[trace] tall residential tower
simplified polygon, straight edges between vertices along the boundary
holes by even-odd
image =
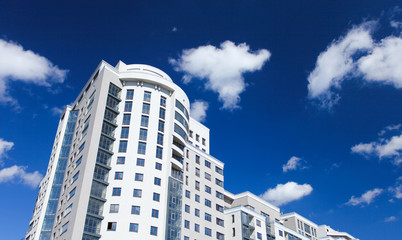
[[[281,216],[279,208],[248,192],[235,195],[224,190],[223,163],[209,154],[209,129],[190,117],[189,100],[183,90],[174,83],[169,76],[160,70],[150,66],[137,64],[127,65],[120,61],[115,68],[102,60],[72,105],[67,107],[61,115],[46,174],[39,186],[39,192],[31,221],[26,236],[26,240],[50,240],[147,239],[181,240],[226,239],[258,239],[262,240],[275,239],[318,239],[315,230],[312,238],[305,237],[304,233],[280,223]]]

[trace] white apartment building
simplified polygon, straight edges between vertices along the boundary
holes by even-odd
[[[266,240],[277,239],[284,240],[305,239],[310,233],[313,240],[317,239],[316,226],[304,220],[311,228],[309,233],[305,226],[299,230],[289,222],[294,221],[285,215],[281,216],[280,209],[249,192],[234,195],[224,190],[223,163],[210,155],[209,129],[189,116],[190,107],[189,100],[184,91],[174,83],[168,75],[159,69],[147,65],[135,64],[127,65],[121,61],[114,67],[103,61],[98,66],[73,104],[67,107],[61,115],[46,174],[40,184],[36,203],[26,236],[26,240],[98,240],[131,239],[150,240],[154,239],[177,240],[232,239],[247,240],[255,239]]]

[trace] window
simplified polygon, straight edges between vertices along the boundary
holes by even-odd
[[[157,144],[162,145],[163,145],[163,139],[164,135],[160,133],[158,133],[157,142]]]
[[[159,217],[159,210],[153,209],[152,210],[152,217],[157,218]]]
[[[186,190],[185,192],[185,196],[188,198],[190,198],[190,191]]]
[[[151,100],[151,92],[149,92],[145,91],[144,93],[144,97],[143,101],[148,102],[152,101]]]
[[[217,232],[216,235],[218,240],[224,240],[224,234]]]
[[[79,153],[83,150],[85,146],[85,141],[79,148],[78,154]]]
[[[134,90],[130,89],[128,91],[127,89],[126,98],[128,100],[133,100]]]
[[[223,170],[220,168],[216,166],[215,169],[216,172],[222,175],[223,175]]]
[[[76,161],[74,169],[75,168],[77,168],[80,164],[82,160],[82,156]]]
[[[87,113],[91,110],[93,102],[94,102],[94,98],[95,92],[93,93],[92,94],[88,100],[87,109],[86,113]]]
[[[124,153],[127,151],[127,141],[123,140],[121,142],[120,140],[119,147],[119,152]]]
[[[224,195],[221,193],[217,191],[216,192],[216,197],[223,200],[224,199]]]
[[[140,214],[140,206],[135,206],[133,205],[131,210],[131,214],[138,215]]]
[[[236,222],[235,221],[235,216],[236,215],[232,214],[232,223]]]
[[[166,107],[166,98],[162,96],[161,95],[160,102],[160,106],[165,107]]]
[[[196,141],[200,142],[199,141],[199,137],[200,137],[197,133],[196,136]]]
[[[129,127],[122,127],[121,131],[121,135],[120,138],[128,138],[129,134]]]
[[[190,130],[190,134],[189,134],[192,139],[193,137],[193,131]]]
[[[199,164],[200,164],[200,156],[196,155],[196,163]]]
[[[133,197],[141,198],[142,196],[142,190],[140,189],[134,189],[133,192]]]
[[[279,235],[283,237],[283,231],[279,230]]]
[[[211,229],[210,229],[206,227],[205,228],[205,235],[209,236],[213,235],[210,233],[212,233]]]
[[[222,181],[218,179],[216,179],[216,184],[221,187],[223,187],[223,181]]]
[[[120,196],[121,194],[121,188],[113,188],[112,192],[112,196]]]
[[[79,175],[79,171],[73,176],[72,180],[72,184],[73,183],[77,180]]]
[[[261,221],[257,219],[256,220],[256,225],[259,227],[261,227]]]
[[[158,163],[155,163],[155,169],[160,170],[162,170],[162,164]]]
[[[140,129],[139,140],[141,140],[146,141],[147,139],[147,129],[140,128],[142,129]]]
[[[151,226],[150,233],[152,235],[157,236],[157,234],[158,228],[154,226]]]
[[[200,190],[200,182],[196,181],[195,182],[195,188],[196,190]]]
[[[205,206],[211,207],[211,201],[207,199],[205,199]]]
[[[137,158],[137,162],[136,165],[139,166],[144,166],[145,162],[145,159],[139,158]]]
[[[68,199],[72,198],[75,194],[76,190],[76,187],[70,191]]]
[[[184,240],[189,240],[191,239],[187,236],[184,236]]]
[[[184,223],[184,227],[188,229],[189,229],[190,223],[188,220],[185,220]]]
[[[205,147],[206,143],[206,139],[204,138],[202,138],[202,143]]]
[[[130,223],[129,231],[132,232],[138,232],[139,226],[139,224],[137,223]]]
[[[156,185],[160,186],[161,184],[161,179],[156,177],[154,179],[154,185]]]
[[[197,194],[195,194],[195,200],[196,202],[200,202],[200,196]]]
[[[118,213],[119,211],[119,204],[111,204],[110,207],[110,211],[108,212],[113,213]]]
[[[166,110],[162,108],[160,108],[159,114],[159,118],[164,119],[165,119],[165,112]]]
[[[121,124],[126,125],[130,125],[131,118],[131,114],[124,114],[123,117],[123,123]]]
[[[211,175],[209,173],[205,172],[205,179],[209,180],[210,182],[211,179]]]
[[[199,224],[195,224],[194,226],[194,230],[197,232],[201,231],[200,230]]]
[[[210,187],[206,185],[205,188],[205,192],[207,192],[207,193],[211,194],[211,188]]]
[[[160,120],[159,119],[158,127],[158,131],[163,132],[164,132],[164,123],[165,125],[164,121]]]
[[[196,208],[195,209],[195,216],[199,217],[200,215],[200,210]]]
[[[143,174],[141,173],[136,173],[135,176],[135,181],[143,181]]]
[[[224,226],[224,220],[220,219],[221,218],[216,218],[216,223],[217,225]]]
[[[116,231],[117,223],[115,222],[108,222],[107,227],[107,231]]]
[[[216,204],[216,210],[220,212],[223,212],[224,209],[222,208],[224,207],[218,204]]]
[[[61,231],[60,235],[61,235],[67,231],[68,229],[68,221],[67,223],[63,225]]]
[[[149,117],[147,116],[141,116],[141,127],[148,127]]]
[[[132,103],[130,100],[129,102],[125,102],[124,111],[125,112],[131,112],[132,110]]]
[[[117,160],[116,164],[125,164],[125,157],[118,157]]]
[[[146,152],[146,143],[142,142],[139,142],[138,145],[138,149],[137,153],[140,154],[145,154]]]
[[[86,136],[89,125],[90,116],[85,120],[82,132],[82,134],[81,138],[84,138]]]
[[[142,113],[145,114],[149,114],[150,110],[150,104],[144,103],[143,104]]]
[[[64,216],[66,216],[71,212],[73,204],[70,204],[66,209],[64,213]]]
[[[160,200],[160,194],[159,193],[155,193],[154,191],[153,196],[153,200],[159,202]]]
[[[122,180],[123,178],[123,172],[115,172],[115,178],[113,179],[118,180]]]
[[[158,146],[157,145],[156,152],[156,158],[162,159],[163,148],[162,148]]]
[[[211,215],[207,213],[205,213],[205,220],[211,222]]]
[[[189,205],[185,205],[185,212],[190,213],[190,206]]]
[[[205,160],[205,166],[209,168],[211,168],[211,163],[209,161]]]
[[[198,177],[200,177],[200,169],[199,168],[195,168],[195,175]]]

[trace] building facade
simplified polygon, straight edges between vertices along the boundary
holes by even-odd
[[[39,186],[39,190],[33,214],[26,236],[26,240],[58,240],[79,239],[86,240],[109,239],[164,239],[168,240],[235,239],[243,240],[254,239],[308,239],[293,226],[283,223],[279,208],[248,192],[235,195],[224,190],[224,164],[209,154],[209,129],[190,117],[190,107],[189,100],[184,91],[174,83],[166,73],[151,66],[138,64],[127,65],[121,61],[114,67],[103,61],[98,66],[73,104],[67,107],[61,115],[46,174]],[[314,229],[310,239],[317,239]]]

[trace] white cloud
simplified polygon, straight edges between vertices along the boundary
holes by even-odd
[[[370,33],[373,23],[371,22],[355,27],[349,31],[346,36],[335,41],[323,52],[318,56],[315,68],[308,76],[308,82],[309,98],[321,98],[321,100],[327,101],[327,106],[333,104],[337,97],[331,92],[331,88],[340,88],[341,83],[345,78],[354,68],[353,55],[360,51],[369,49],[372,47],[373,43]]]
[[[388,188],[388,189],[392,194],[393,192],[394,198],[398,199],[402,199],[402,177],[399,177],[397,180],[395,185],[393,186]]]
[[[380,133],[377,135],[382,136],[386,133],[391,131],[398,130],[401,128],[402,124],[396,124],[394,125],[390,125],[386,127],[382,130],[381,129]]]
[[[293,201],[298,200],[310,194],[313,190],[312,186],[308,184],[302,184],[302,185],[295,182],[288,182],[285,184],[279,184],[274,188],[269,189],[264,193],[260,195],[260,197],[269,202],[277,206],[285,205],[286,204]]]
[[[7,151],[11,150],[11,149],[14,145],[14,143],[12,142],[5,141],[4,139],[0,138],[0,161],[1,163],[2,159],[5,155]]]
[[[211,45],[201,46],[197,48],[187,49],[183,51],[179,59],[169,59],[169,61],[174,67],[176,71],[180,71],[185,73],[183,81],[189,83],[194,77],[205,81],[205,88],[216,92],[219,96],[219,100],[223,102],[223,108],[231,110],[239,107],[238,104],[240,100],[240,94],[245,91],[246,85],[243,74],[247,72],[253,72],[261,69],[264,64],[270,57],[271,53],[265,49],[261,49],[255,52],[251,52],[249,46],[245,43],[237,45],[230,41],[224,41],[218,48]]]
[[[52,64],[49,60],[42,56],[29,50],[24,50],[22,46],[13,42],[8,42],[0,38],[0,102],[4,104],[10,104],[18,107],[17,101],[13,97],[9,95],[8,86],[11,81],[18,81],[48,87],[55,83],[62,83],[66,76],[67,71],[59,69],[58,67]]]
[[[389,36],[378,41],[374,41],[372,37],[372,31],[376,26],[376,22],[370,21],[354,27],[344,36],[335,41],[323,52],[318,56],[315,68],[308,76],[308,82],[309,98],[318,100],[321,106],[329,109],[339,101],[340,97],[336,90],[341,89],[341,85],[344,80],[361,77],[363,83],[377,83],[391,85],[397,88],[402,88],[402,53],[402,38],[397,36]]]
[[[402,38],[398,37],[389,37],[384,39],[379,43],[372,49],[370,54],[359,59],[357,64],[359,70],[363,75],[365,79],[369,82],[376,82],[385,84],[392,85],[397,88],[402,88]]]
[[[390,217],[385,218],[384,222],[392,222],[397,220],[398,219],[394,216],[390,216]]]
[[[64,110],[64,106],[63,108],[57,107],[52,107],[50,110],[52,114],[52,115],[56,115],[57,116],[61,114]]]
[[[400,156],[402,149],[402,134],[394,136],[388,139],[381,138],[374,142],[366,143],[361,143],[354,146],[351,148],[351,152],[369,156],[374,155],[380,158],[380,159],[385,158],[392,158],[394,165],[398,165],[402,163],[402,160]]]
[[[204,122],[206,118],[206,112],[208,108],[208,103],[204,101],[198,100],[197,100],[192,103],[191,104],[190,109],[190,113],[191,117],[200,122]]]
[[[307,167],[302,165],[302,159],[298,157],[294,156],[292,156],[285,165],[282,166],[283,172],[286,172],[290,170],[303,169]]]
[[[14,165],[10,167],[1,169],[0,172],[0,183],[15,181],[25,184],[33,188],[37,187],[41,180],[42,179],[42,175],[37,171],[30,173],[25,171],[27,167]]]
[[[347,201],[346,205],[356,206],[360,205],[364,206],[365,204],[368,205],[378,196],[383,192],[383,189],[375,188],[375,189],[367,191],[359,197],[352,196],[348,202]]]

